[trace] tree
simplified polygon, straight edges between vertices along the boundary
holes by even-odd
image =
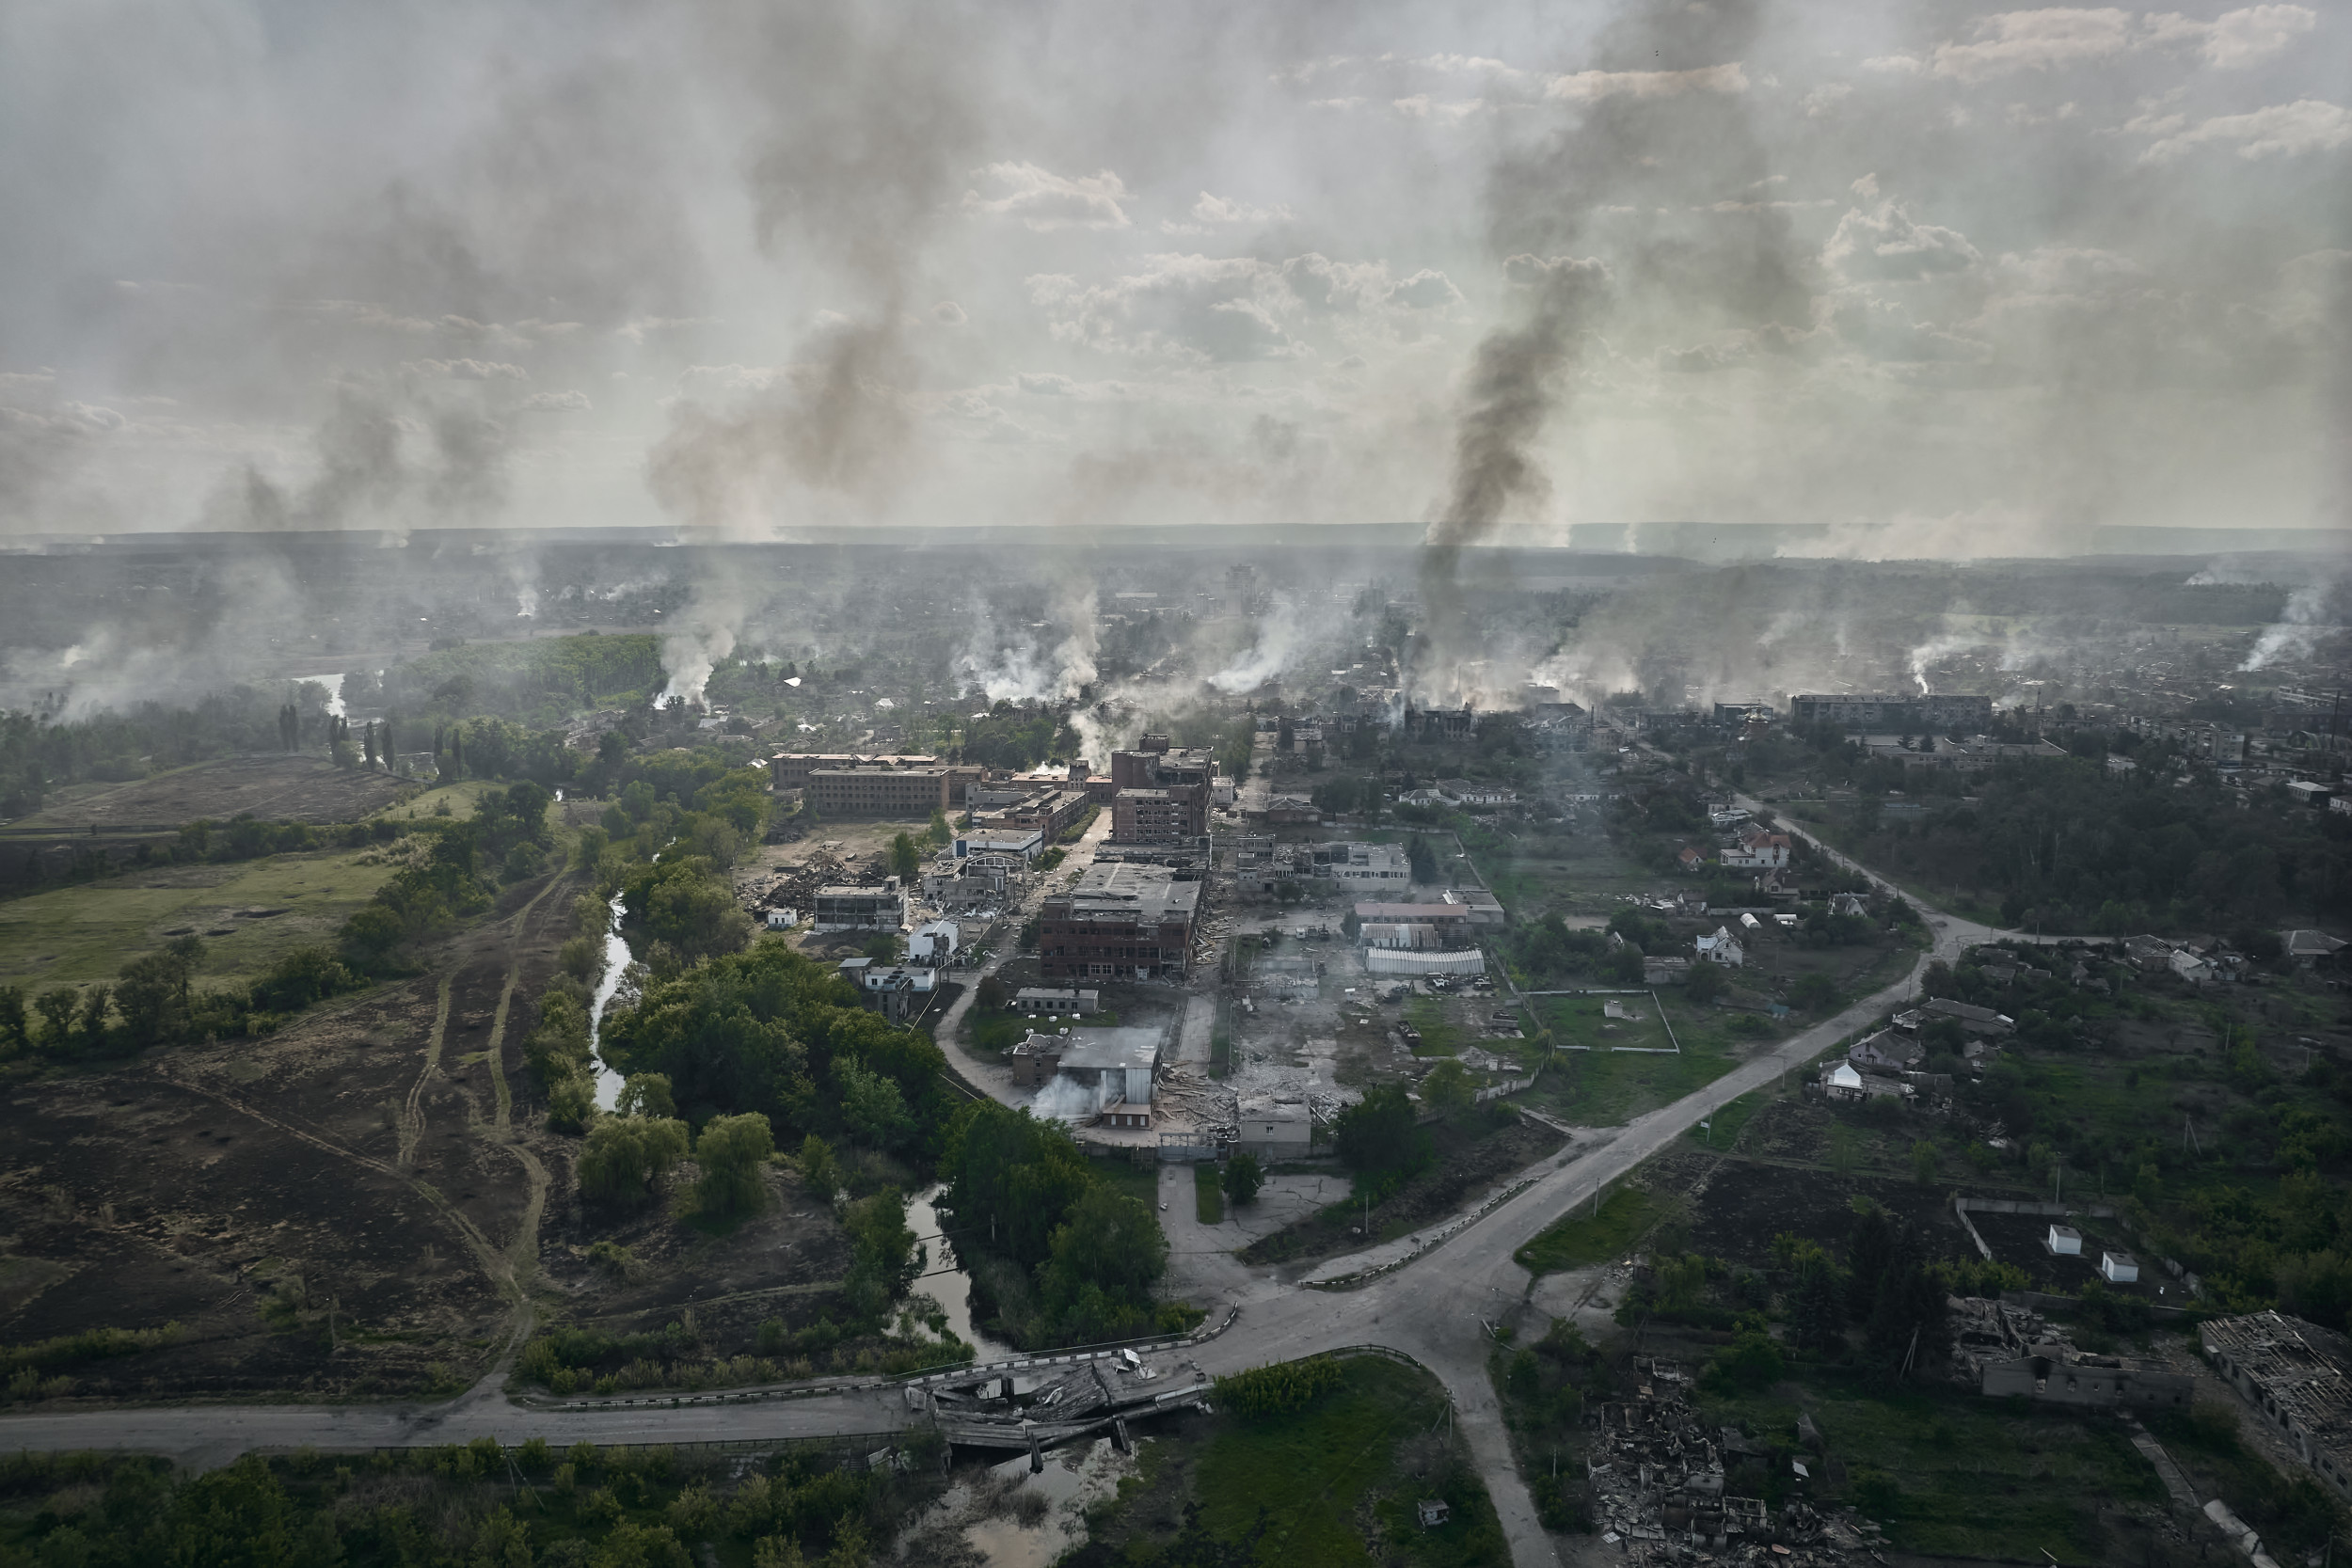
[[[1236,1206],[1245,1206],[1254,1202],[1263,1184],[1264,1178],[1256,1156],[1247,1153],[1240,1153],[1231,1157],[1220,1179],[1220,1184],[1227,1198]]]
[[[1846,1260],[1849,1273],[1848,1306],[1851,1319],[1867,1323],[1875,1307],[1879,1288],[1890,1265],[1895,1261],[1898,1240],[1896,1227],[1885,1211],[1876,1205],[1857,1200],[1861,1204],[1848,1236]]]
[[[935,847],[945,847],[952,841],[953,832],[943,811],[935,807],[931,814],[927,835],[929,843]]]
[[[82,993],[78,1034],[81,1046],[85,1051],[94,1051],[103,1047],[105,1041],[113,991],[111,985],[102,983],[89,986]]]
[[[1079,1311],[1125,1308],[1139,1310],[1149,1306],[1151,1289],[1166,1272],[1169,1247],[1153,1213],[1144,1202],[1095,1183],[1069,1210],[1064,1221],[1052,1234],[1049,1258],[1041,1273],[1047,1305],[1059,1317]],[[1089,1292],[1099,1292],[1099,1302],[1088,1299]]]
[[[622,1117],[644,1117],[658,1118],[675,1118],[676,1111],[670,1080],[666,1075],[656,1072],[643,1072],[626,1076],[622,1089],[616,1099],[615,1113]]]
[[[1921,1139],[1913,1144],[1910,1154],[1915,1180],[1920,1186],[1931,1185],[1934,1180],[1940,1163],[1940,1151],[1932,1140]]]
[[[162,952],[143,956],[124,965],[116,991],[116,1003],[131,1044],[141,1049],[182,1037],[187,1027],[191,970],[202,947],[196,938],[182,938]]]
[[[812,1191],[830,1203],[840,1185],[840,1173],[833,1147],[813,1133],[804,1138],[801,1150],[794,1162],[804,1182]]]
[[[649,1199],[689,1151],[689,1132],[684,1123],[668,1117],[598,1117],[590,1130],[579,1162],[578,1174],[581,1196],[596,1201],[636,1204]]]
[[[1840,1343],[1845,1316],[1844,1293],[1835,1262],[1818,1247],[1811,1247],[1798,1261],[1796,1285],[1790,1298],[1789,1323],[1791,1337],[1801,1348],[1820,1354],[1834,1350]]]
[[[977,985],[974,1004],[984,1012],[1002,1012],[1011,1005],[1012,997],[1009,988],[994,974],[982,976]]]
[[[1414,835],[1407,842],[1407,858],[1413,882],[1432,885],[1439,879],[1436,855],[1426,841],[1418,835]]]
[[[24,989],[19,985],[0,986],[0,1055],[11,1054],[20,1050],[28,1048],[31,1044]]]
[[[893,1302],[902,1299],[925,1267],[928,1254],[905,1221],[906,1201],[896,1187],[887,1187],[850,1206],[843,1219],[851,1240],[851,1262],[844,1283],[844,1295],[850,1310],[868,1323],[880,1317]]]
[[[1342,1112],[1334,1123],[1334,1147],[1341,1160],[1361,1181],[1376,1186],[1404,1180],[1426,1166],[1433,1157],[1430,1136],[1417,1126],[1413,1108],[1403,1086],[1391,1084],[1368,1090],[1362,1101]]]
[[[920,868],[921,863],[920,851],[912,835],[903,831],[897,833],[891,841],[889,851],[891,868],[903,883],[912,883]]]
[[[1826,1011],[1835,1006],[1840,999],[1840,993],[1836,983],[1828,974],[1817,972],[1800,976],[1790,987],[1789,997],[1792,1004],[1808,1011]]]
[[[697,1188],[697,1200],[706,1212],[729,1213],[756,1209],[764,1194],[758,1175],[774,1149],[772,1131],[767,1116],[755,1112],[718,1117],[707,1124],[693,1149],[702,1174]]]
[[[1475,1089],[1470,1073],[1460,1062],[1449,1058],[1439,1062],[1422,1079],[1420,1088],[1423,1102],[1442,1116],[1452,1117],[1475,1103]]]
[[[1692,1001],[1704,1005],[1710,1003],[1724,994],[1730,984],[1722,967],[1708,959],[1692,963],[1684,982],[1686,992]]]

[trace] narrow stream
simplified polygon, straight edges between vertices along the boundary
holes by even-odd
[[[973,1324],[970,1303],[971,1280],[945,1233],[934,1204],[945,1189],[936,1184],[914,1197],[908,1205],[907,1224],[930,1250],[927,1271],[914,1288],[937,1299],[947,1318],[949,1331],[974,1347],[976,1362],[986,1363],[1019,1356],[1019,1349],[980,1333]]]

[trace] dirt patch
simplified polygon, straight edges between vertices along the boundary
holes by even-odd
[[[1439,1157],[1435,1166],[1370,1212],[1371,1237],[1359,1233],[1363,1215],[1343,1200],[1252,1243],[1239,1256],[1248,1263],[1306,1263],[1411,1233],[1436,1225],[1522,1168],[1556,1151],[1565,1139],[1549,1126],[1518,1116],[1495,1128],[1481,1115],[1433,1127]]]
[[[1863,1196],[1925,1231],[1931,1257],[1973,1259],[1977,1251],[1952,1215],[1946,1189],[1775,1164],[1736,1156],[1717,1158],[1699,1151],[1677,1151],[1656,1161],[1654,1191],[1692,1193],[1688,1248],[1753,1269],[1772,1266],[1772,1239],[1785,1232],[1835,1250],[1842,1248],[1854,1224],[1853,1199]]]
[[[226,820],[245,812],[262,819],[323,823],[358,820],[392,803],[412,784],[384,774],[337,768],[326,760],[302,755],[223,758],[130,783],[79,786],[52,798],[45,809],[13,825],[21,828],[89,829],[170,828],[200,818]]]

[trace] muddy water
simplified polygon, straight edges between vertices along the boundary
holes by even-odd
[[[1025,1454],[992,1466],[974,1481],[956,1485],[924,1515],[910,1536],[942,1529],[958,1532],[991,1568],[1045,1568],[1084,1539],[1083,1511],[1115,1491],[1120,1478],[1135,1472],[1136,1460],[1119,1453],[1106,1437],[1047,1454],[1042,1471],[1032,1476]],[[1034,1500],[1020,1506],[1026,1497],[1044,1501],[1042,1513]]]
[[[935,1185],[914,1198],[908,1206],[907,1224],[930,1250],[926,1275],[916,1282],[914,1289],[938,1300],[947,1318],[949,1331],[974,1347],[976,1362],[983,1363],[1019,1356],[1019,1349],[986,1336],[973,1325],[970,1305],[970,1280],[949,1241],[942,1234],[941,1222],[933,1205],[945,1189]]]

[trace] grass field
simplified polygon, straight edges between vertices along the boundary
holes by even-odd
[[[1089,1512],[1091,1541],[1128,1550],[1122,1560],[1156,1561],[1188,1504],[1198,1504],[1197,1529],[1216,1545],[1167,1559],[1186,1561],[1248,1561],[1277,1568],[1367,1568],[1377,1562],[1447,1568],[1506,1562],[1510,1554],[1491,1503],[1459,1436],[1445,1436],[1446,1398],[1441,1385],[1421,1369],[1369,1357],[1344,1360],[1340,1386],[1295,1414],[1248,1421],[1224,1413],[1146,1445],[1141,1475],[1122,1483],[1118,1497]],[[1414,1514],[1418,1499],[1445,1499],[1453,1511],[1448,1524],[1423,1531]]]
[[[1703,1086],[1728,1072],[1743,1059],[1722,1032],[1720,1020],[1672,1014],[1682,1050],[1672,1055],[1610,1049],[1618,1046],[1667,1047],[1670,1040],[1649,996],[1618,998],[1645,1016],[1637,1022],[1616,1022],[1614,1032],[1604,1032],[1601,998],[1546,999],[1544,1017],[1562,1044],[1591,1043],[1596,1049],[1561,1052],[1529,1095],[1538,1107],[1580,1125],[1619,1125]]]
[[[1603,1197],[1597,1214],[1589,1203],[1552,1224],[1515,1253],[1518,1261],[1536,1275],[1559,1272],[1627,1257],[1661,1213],[1661,1205],[1651,1194],[1635,1187],[1622,1187]]]
[[[1197,1218],[1202,1225],[1217,1225],[1224,1219],[1224,1196],[1220,1185],[1218,1166],[1204,1163],[1194,1165]]]
[[[1708,1425],[1740,1424],[1770,1446],[1796,1449],[1795,1424],[1800,1410],[1808,1411],[1847,1476],[1843,1487],[1818,1486],[1815,1499],[1850,1502],[1883,1526],[1891,1547],[1928,1556],[2017,1561],[2040,1559],[2044,1552],[2064,1564],[2115,1559],[2098,1507],[2126,1501],[2162,1504],[2164,1490],[2153,1469],[2131,1446],[2122,1425],[1937,1387],[1892,1391],[1854,1376],[1812,1370],[1751,1397],[1699,1396]],[[1755,1462],[1768,1497],[1790,1484],[1788,1465]]]
[[[1424,1056],[1454,1056],[1470,1037],[1469,1034],[1452,1016],[1446,1004],[1434,997],[1415,997],[1405,1006],[1405,1020],[1422,1035],[1422,1042],[1415,1054]]]
[[[295,947],[329,941],[348,915],[371,898],[394,869],[371,850],[334,850],[276,856],[246,863],[135,869],[103,882],[69,886],[0,904],[0,984],[43,985],[111,980],[126,961],[159,948],[178,932],[193,932],[206,943],[198,977],[205,981],[250,980]],[[265,917],[238,916],[245,910],[282,911]]]

